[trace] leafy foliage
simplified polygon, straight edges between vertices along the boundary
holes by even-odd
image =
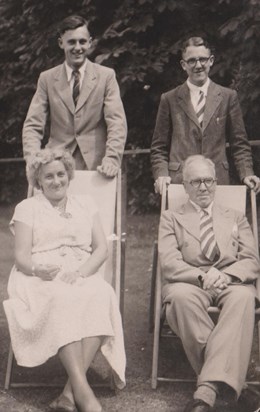
[[[149,148],[161,93],[174,87],[186,78],[179,65],[180,57],[179,53],[180,43],[190,35],[205,35],[215,46],[216,62],[212,69],[211,76],[215,81],[238,90],[250,139],[257,139],[260,123],[259,102],[259,48],[256,43],[259,38],[260,17],[259,0],[217,0],[213,2],[206,0],[128,0],[65,0],[47,0],[43,1],[31,0],[0,0],[0,87],[2,92],[0,96],[0,145],[1,157],[18,157],[22,155],[21,136],[22,125],[40,72],[63,61],[63,53],[57,46],[56,24],[69,14],[80,14],[89,21],[89,27],[94,39],[90,57],[97,62],[114,68],[117,74],[129,124],[128,148],[140,147]],[[129,160],[128,170],[129,178],[129,204],[134,211],[149,207],[156,207],[157,201],[152,194],[152,182],[149,162],[146,155]]]

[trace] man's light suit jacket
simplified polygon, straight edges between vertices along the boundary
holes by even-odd
[[[199,286],[198,275],[204,275],[212,265],[204,256],[201,251],[200,244],[200,215],[189,201],[177,211],[166,211],[162,213],[159,230],[159,255],[164,284],[176,282],[184,282],[193,284]],[[237,278],[238,282],[247,283],[253,283],[260,275],[260,270],[259,261],[256,252],[256,248],[252,232],[247,220],[240,212],[219,205],[214,203],[212,212],[214,233],[220,252],[220,256],[213,266],[225,273]]]
[[[253,175],[251,149],[247,137],[236,91],[218,85],[210,80],[207,96],[202,129],[200,126],[195,112],[191,102],[189,89],[186,82],[178,87],[162,95],[159,107],[151,148],[151,159],[153,175],[155,180],[160,176],[171,176],[173,183],[182,183],[182,162],[190,155],[201,154],[211,159],[215,163],[217,176],[219,184],[229,184],[229,167],[226,155],[226,142],[230,143],[232,154],[238,174],[241,180],[248,175]]]
[[[120,97],[120,93],[114,70],[91,62],[87,60],[85,75],[76,108],[73,101],[72,94],[67,78],[65,64],[60,65],[41,73],[38,82],[37,89],[31,103],[23,128],[23,143],[24,157],[26,158],[34,152],[40,149],[46,126],[48,117],[50,118],[50,134],[46,147],[68,149],[72,154],[78,144],[89,171],[97,168],[104,157],[112,162],[115,166],[120,166],[125,144],[127,131],[126,120],[123,105]]]

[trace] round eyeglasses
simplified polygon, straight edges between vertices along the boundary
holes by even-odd
[[[209,188],[213,186],[213,184],[218,180],[216,179],[210,178],[206,178],[204,179],[196,179],[189,181],[183,181],[187,183],[188,183],[194,187],[195,188],[199,188],[203,182],[207,188]]]
[[[211,57],[211,56],[207,57],[191,58],[187,60],[182,59],[184,60],[183,61],[189,65],[191,67],[195,67],[198,61],[202,66],[206,65],[206,64]]]

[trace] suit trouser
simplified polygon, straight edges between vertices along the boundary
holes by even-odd
[[[210,293],[194,285],[185,283],[166,284],[163,289],[164,302],[166,303],[166,316],[170,327],[181,339],[187,356],[198,377],[198,386],[205,382],[224,382],[234,389],[239,397],[244,384],[250,358],[253,336],[255,312],[255,291],[253,285],[231,285],[220,293],[217,297],[213,298]],[[218,306],[221,310],[217,324],[215,325],[207,312],[207,307],[214,305]]]

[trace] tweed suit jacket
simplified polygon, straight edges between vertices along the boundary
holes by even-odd
[[[228,89],[210,81],[207,97],[202,129],[200,125],[191,102],[189,89],[186,82],[161,96],[151,148],[151,159],[153,175],[155,180],[160,176],[170,176],[173,183],[182,183],[182,163],[189,155],[200,154],[212,159],[216,166],[216,172],[219,184],[229,184],[229,167],[226,154],[226,142],[230,143],[232,154],[240,179],[253,174],[251,149],[247,138],[237,94],[234,90]]]
[[[159,230],[159,255],[163,279],[164,284],[176,282],[184,282],[194,284],[199,286],[198,276],[204,274],[212,266],[225,273],[233,276],[243,283],[252,283],[257,279],[260,274],[260,269],[259,260],[256,253],[256,248],[251,229],[245,216],[239,212],[219,205],[214,203],[212,212],[214,232],[220,253],[219,259],[213,264],[207,260],[201,252],[200,243],[200,215],[189,201],[176,211],[168,210],[162,213]]]
[[[88,61],[76,108],[73,101],[72,94],[68,81],[64,63],[41,73],[35,94],[32,99],[24,125],[22,134],[24,157],[26,158],[34,152],[40,149],[48,118],[50,119],[50,132],[47,147],[68,149],[72,154],[78,144],[88,169],[93,171],[99,165],[104,157],[112,162],[115,166],[120,166],[125,145],[127,130],[126,120],[123,105],[120,97],[120,93],[114,70]]]

